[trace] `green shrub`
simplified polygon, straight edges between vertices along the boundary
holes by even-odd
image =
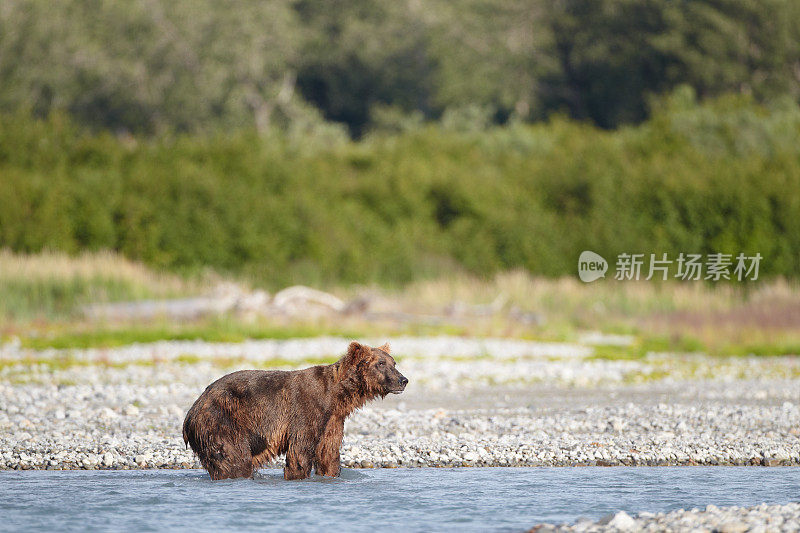
[[[698,106],[690,92],[680,91],[660,104],[649,122],[611,132],[562,119],[530,126],[517,124],[482,131],[454,131],[429,124],[394,136],[374,135],[362,141],[330,145],[303,138],[242,132],[226,137],[118,138],[81,131],[59,114],[38,122],[20,114],[0,117],[0,245],[16,251],[110,249],[157,267],[189,271],[211,266],[220,271],[240,274],[271,288],[293,283],[401,283],[458,269],[483,274],[519,267],[544,275],[574,274],[579,253],[588,248],[610,259],[620,253],[739,252],[763,254],[762,275],[800,276],[800,147],[800,107],[787,102],[774,109],[761,108],[746,99],[729,97]]]

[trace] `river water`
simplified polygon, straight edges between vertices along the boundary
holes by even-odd
[[[786,503],[800,499],[800,468],[708,467],[516,468],[453,468],[344,470],[341,479],[316,478],[297,482],[285,482],[279,469],[262,470],[256,479],[212,482],[202,470],[64,471],[0,471],[0,531],[94,530],[119,531],[190,530],[194,532],[232,530],[309,531],[523,531],[540,522],[572,522],[581,517],[596,519],[623,509],[631,514],[717,505],[754,505],[760,503]]]

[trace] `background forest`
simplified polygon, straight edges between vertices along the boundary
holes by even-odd
[[[188,273],[210,267],[272,289],[290,283],[404,283],[456,271],[484,275],[516,268],[547,276],[574,275],[577,255],[586,248],[610,257],[622,252],[762,253],[762,275],[800,275],[800,4],[791,0],[404,0],[326,1],[90,0],[4,0],[0,14],[0,246],[18,252],[112,250],[155,267]]]

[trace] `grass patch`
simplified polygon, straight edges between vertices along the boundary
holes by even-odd
[[[259,361],[255,361],[242,357],[223,357],[203,358],[189,354],[184,354],[173,360],[141,359],[122,362],[114,362],[100,359],[96,360],[86,360],[69,357],[43,358],[35,357],[16,360],[0,360],[0,372],[8,368],[21,367],[25,368],[38,367],[49,372],[60,371],[78,367],[96,367],[122,369],[134,366],[156,366],[162,364],[184,364],[191,365],[201,363],[209,363],[213,366],[221,368],[229,368],[246,365],[251,368],[264,369],[291,367],[303,367],[332,364],[337,361],[338,357],[318,357],[293,360],[278,358]]]
[[[599,346],[595,346],[593,355],[586,358],[586,360],[633,360],[642,359],[646,352],[637,346],[608,346],[603,345]]]
[[[667,337],[647,337],[641,340],[640,347],[644,352],[702,352],[707,349],[699,340],[687,335],[674,335]]]
[[[623,379],[623,383],[630,384],[638,384],[663,380],[673,375],[672,373],[666,370],[654,370],[651,372],[644,373],[640,372],[633,373],[626,375]]]
[[[339,360],[337,357],[319,357],[317,358],[307,358],[300,360],[288,360],[279,358],[266,360],[253,363],[255,368],[261,368],[266,369],[278,367],[293,366],[301,366],[305,367],[309,366],[326,365],[332,364]]]
[[[800,342],[791,340],[754,344],[741,344],[731,343],[723,345],[707,345],[697,339],[690,336],[674,337],[661,337],[657,336],[640,338],[630,346],[595,346],[593,355],[586,359],[591,360],[637,360],[642,359],[649,353],[700,353],[718,357],[757,356],[763,357],[778,356],[800,356]]]
[[[674,336],[670,337],[654,336],[652,337],[639,337],[631,346],[610,346],[602,345],[594,347],[594,354],[586,359],[623,360],[636,360],[644,358],[649,353],[680,353],[705,352],[705,346],[698,340],[688,336]]]
[[[181,341],[200,340],[208,342],[242,342],[246,340],[308,338],[326,335],[354,338],[363,337],[362,333],[342,330],[325,326],[301,325],[278,326],[272,325],[246,324],[233,320],[214,320],[203,323],[185,324],[158,324],[105,329],[94,329],[86,331],[61,331],[40,336],[25,336],[20,340],[23,347],[38,350],[51,348],[61,349],[110,348],[137,343],[148,343],[166,340]]]
[[[113,362],[105,360],[95,360],[93,361],[81,360],[69,357],[57,358],[29,358],[14,360],[5,359],[0,361],[0,371],[17,366],[37,366],[44,367],[50,372],[77,367],[87,367],[96,366],[108,368],[126,368],[133,365],[142,366],[151,366],[156,363],[151,360],[141,360],[122,362]]]
[[[280,358],[269,359],[260,361],[255,361],[242,357],[224,357],[202,358],[198,356],[189,354],[184,354],[175,359],[175,362],[189,365],[207,362],[215,366],[225,368],[229,368],[246,364],[253,368],[268,369],[273,368],[322,365],[332,364],[339,359],[335,357],[329,357],[307,358],[296,360],[292,360]]]
[[[735,345],[729,345],[724,349],[724,353],[728,355],[741,356],[779,356],[800,355],[800,343],[790,341],[784,344],[782,343],[773,343],[755,344],[739,346]]]

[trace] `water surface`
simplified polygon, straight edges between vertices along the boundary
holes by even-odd
[[[93,530],[120,531],[191,530],[195,532],[229,530],[326,531],[522,531],[539,522],[572,522],[581,516],[596,519],[623,509],[630,513],[667,511],[680,508],[767,503],[787,503],[800,497],[800,468],[713,467],[517,468],[467,468],[344,470],[341,479],[316,478],[298,482],[283,481],[281,470],[262,470],[258,479],[213,482],[201,470],[93,471],[0,471],[0,530],[13,531]]]

